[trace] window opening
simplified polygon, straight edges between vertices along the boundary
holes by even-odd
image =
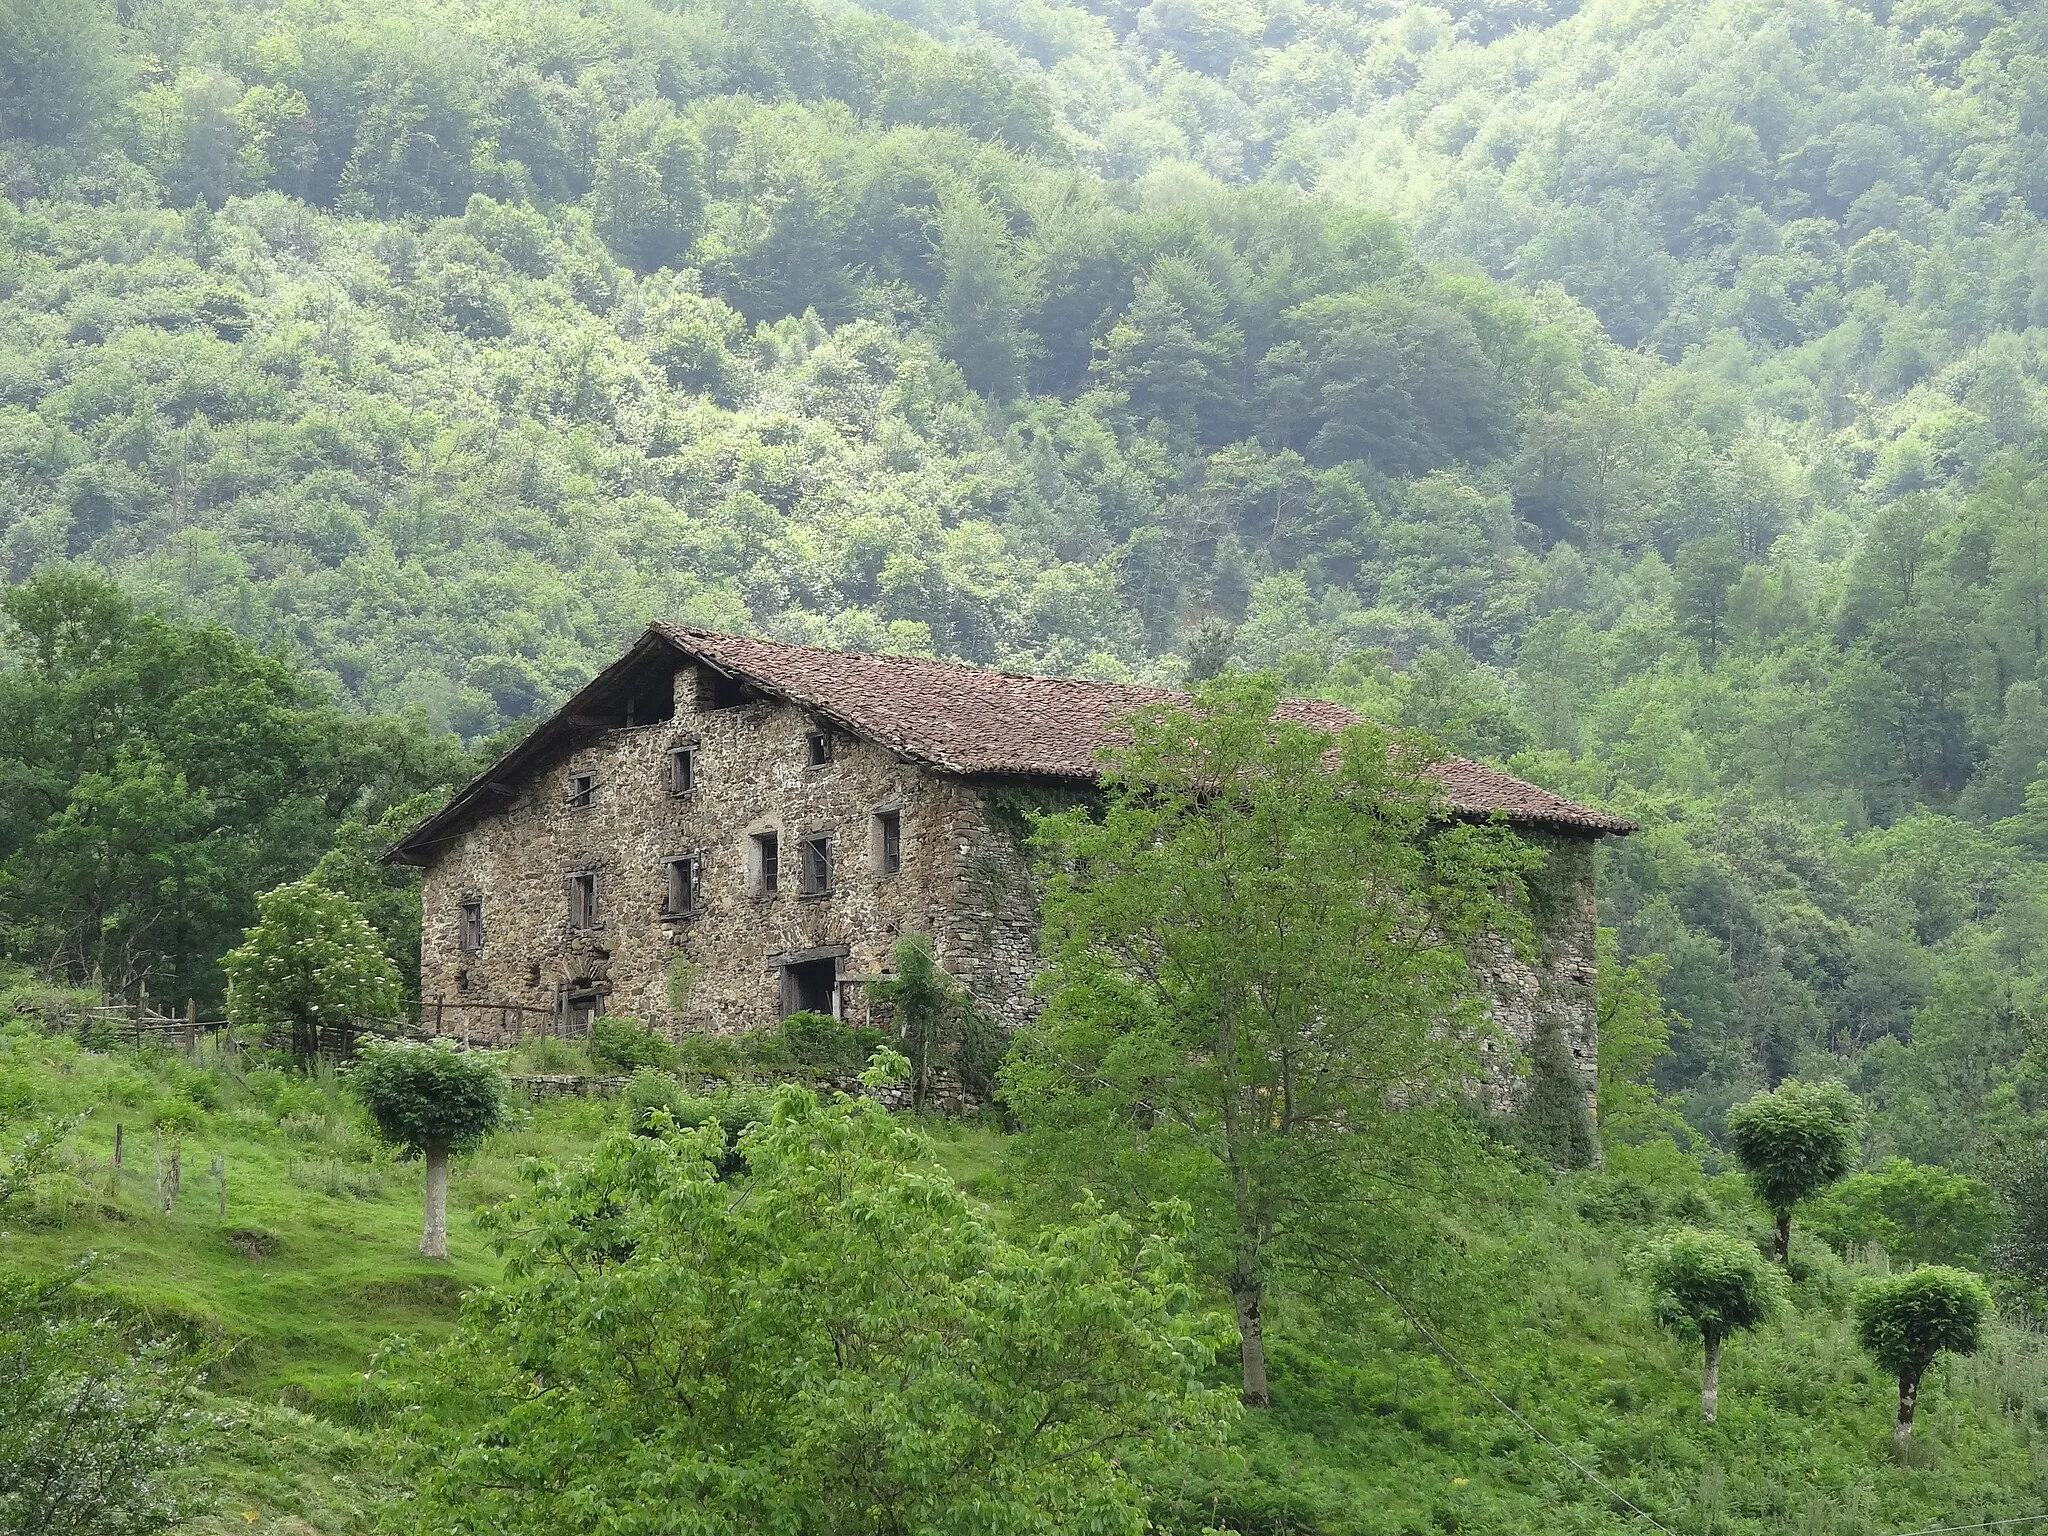
[[[572,929],[584,930],[598,927],[597,878],[594,872],[571,874],[568,879],[568,922]]]
[[[671,793],[680,795],[693,791],[695,784],[695,748],[683,747],[672,749],[669,755],[669,787]]]
[[[785,965],[781,973],[781,1013],[785,1017],[792,1013],[806,1011],[839,1015],[838,959],[831,957],[816,960]]]
[[[831,853],[829,837],[821,835],[804,839],[801,845],[800,893],[806,895],[825,895],[831,891]]]
[[[901,815],[898,810],[877,812],[874,818],[874,842],[875,868],[878,873],[885,876],[897,875],[901,869]]]
[[[459,942],[463,951],[478,951],[483,945],[483,908],[480,900],[467,900],[459,904]]]
[[[741,679],[727,675],[708,665],[700,665],[697,669],[697,692],[698,706],[701,711],[712,711],[740,706],[750,701],[756,695]]]
[[[821,732],[814,732],[807,735],[808,762],[811,767],[821,767],[831,764],[833,760],[833,742],[829,733]]]
[[[588,808],[592,803],[595,782],[593,773],[585,772],[570,775],[568,805],[577,809]]]
[[[663,916],[677,917],[695,914],[699,909],[701,898],[701,867],[698,855],[687,855],[668,859],[664,863],[666,882]]]
[[[752,837],[755,884],[758,894],[774,895],[779,890],[779,851],[777,834],[773,831],[756,834]]]

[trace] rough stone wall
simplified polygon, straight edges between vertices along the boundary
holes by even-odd
[[[599,731],[558,754],[491,815],[479,818],[437,853],[423,879],[423,994],[427,1016],[451,1031],[492,1038],[510,1018],[501,1005],[523,1005],[528,1026],[546,1022],[570,988],[600,991],[605,1012],[638,1016],[667,1029],[730,1033],[770,1023],[782,1012],[775,956],[844,947],[838,963],[847,1018],[866,1019],[861,982],[880,974],[898,937],[916,931],[933,937],[942,965],[969,982],[1004,1023],[1020,1023],[1027,1008],[1032,900],[1022,852],[990,821],[983,787],[905,762],[879,746],[838,733],[830,765],[809,767],[806,737],[824,724],[797,706],[764,700],[700,711],[693,667],[677,673],[675,718],[654,725]],[[703,858],[701,910],[687,917],[664,917],[665,860],[694,852]],[[833,839],[833,889],[823,897],[799,894],[800,839],[822,832]],[[902,864],[894,876],[879,873],[871,856],[872,816],[887,808],[900,815]],[[599,925],[587,932],[570,928],[567,879],[584,870],[597,875]],[[782,870],[777,894],[760,894],[750,873],[750,838],[775,830]],[[695,787],[681,796],[668,791],[668,753],[679,744],[696,747]],[[483,945],[472,952],[461,948],[459,906],[470,899],[483,903]],[[694,972],[682,1009],[670,1006],[670,973],[679,961]],[[571,775],[593,775],[590,806],[570,807]]]
[[[807,736],[823,724],[801,708],[771,700],[700,711],[693,667],[677,672],[675,717],[660,724],[590,732],[438,851],[423,879],[422,977],[425,1012],[446,1030],[488,1040],[522,1018],[529,1028],[561,1016],[570,989],[599,993],[604,1012],[637,1016],[668,1030],[729,1034],[772,1023],[782,1012],[776,956],[837,949],[844,1017],[859,1024],[869,1017],[862,983],[881,974],[904,933],[930,935],[942,966],[966,983],[999,1022],[1014,1030],[1032,1015],[1039,890],[1003,799],[1015,786],[932,773],[866,741],[836,734],[831,764],[808,767]],[[1502,1031],[1524,1052],[1555,1022],[1592,1097],[1597,1069],[1593,839],[1529,831],[1549,860],[1530,883],[1538,951],[1534,961],[1499,945],[1481,965]],[[695,852],[703,857],[701,910],[686,917],[664,917],[665,859]],[[832,838],[835,878],[828,896],[799,894],[799,839],[822,831]],[[902,866],[896,875],[879,874],[871,858],[871,817],[887,808],[900,814]],[[750,877],[749,841],[760,831],[777,831],[783,875],[776,895],[760,895]],[[597,875],[599,926],[586,932],[570,928],[567,877],[585,870]],[[1496,1108],[1513,1108],[1527,1083],[1495,1050],[1486,1077]],[[696,747],[696,786],[684,796],[668,792],[668,752],[678,744]],[[483,902],[483,946],[461,949],[459,904]],[[588,808],[569,806],[570,775],[589,772],[595,781]],[[693,974],[682,1008],[671,1006],[670,975],[679,962]]]
[[[1496,944],[1480,964],[1497,1023],[1520,1051],[1530,1050],[1547,1024],[1556,1026],[1585,1086],[1590,1110],[1597,1087],[1598,1019],[1595,995],[1597,910],[1595,884],[1595,839],[1525,829],[1520,835],[1547,854],[1545,865],[1528,879],[1536,951],[1533,961],[1506,944]],[[1514,1109],[1527,1089],[1527,1076],[1502,1061],[1503,1047],[1488,1043],[1485,1080],[1496,1110]]]

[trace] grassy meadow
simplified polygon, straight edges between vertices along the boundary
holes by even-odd
[[[1346,1288],[1282,1301],[1272,1317],[1277,1407],[1243,1422],[1228,1463],[1191,1471],[1163,1492],[1156,1519],[1170,1531],[1399,1533],[1648,1531],[1622,1499],[1688,1536],[1772,1531],[1872,1536],[1944,1521],[2011,1519],[2048,1505],[2048,1341],[2025,1324],[2003,1321],[1982,1355],[1937,1366],[1924,1391],[1918,1442],[1904,1465],[1888,1446],[1893,1387],[1856,1349],[1845,1309],[1849,1285],[1882,1254],[1846,1261],[1808,1238],[1796,1242],[1794,1300],[1775,1322],[1728,1345],[1718,1425],[1698,1422],[1697,1352],[1654,1330],[1630,1281],[1626,1259],[1647,1229],[1671,1213],[1743,1229],[1759,1221],[1733,1175],[1712,1176],[1666,1149],[1617,1148],[1612,1172],[1554,1179],[1509,1170],[1450,1239],[1456,1254],[1401,1304]],[[395,1334],[434,1335],[452,1328],[464,1289],[493,1280],[498,1266],[469,1217],[514,1190],[521,1160],[574,1158],[615,1119],[616,1099],[520,1099],[511,1126],[454,1166],[447,1263],[417,1257],[422,1172],[378,1143],[331,1068],[304,1075],[226,1053],[93,1052],[18,1020],[0,1033],[0,1104],[76,1120],[58,1164],[0,1238],[0,1267],[46,1272],[96,1255],[88,1290],[145,1332],[176,1334],[218,1355],[208,1398],[221,1430],[199,1467],[213,1507],[186,1530],[341,1535],[371,1531],[383,1481],[376,1423],[357,1390],[381,1341]],[[935,1154],[968,1190],[1004,1213],[1014,1192],[999,1133],[982,1126],[930,1121]],[[557,1071],[588,1065],[558,1042],[543,1042],[514,1066]],[[156,1196],[158,1134],[166,1165],[176,1149],[183,1184],[165,1211]],[[226,1165],[226,1215],[222,1216],[216,1157]]]

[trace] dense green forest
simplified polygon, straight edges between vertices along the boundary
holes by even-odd
[[[2033,1099],[2011,1073],[2038,990],[2041,805],[2026,798],[2047,748],[2048,561],[2035,378],[2047,287],[2038,9],[1697,6],[1356,14],[1311,6],[869,12],[741,5],[144,4],[110,10],[11,0],[0,221],[0,558],[11,581],[72,558],[114,570],[135,599],[292,649],[335,701],[480,737],[548,706],[655,613],[809,640],[1096,675],[1170,679],[1233,659],[1446,734],[1459,747],[1642,817],[1646,830],[1606,860],[1606,910],[1625,957],[1660,953],[1679,1029],[1661,1079],[1707,1132],[1731,1098],[1801,1067],[1843,1060],[1878,1103],[1884,1148],[1982,1171],[2033,1135]]]
[[[1259,0],[0,0],[0,948],[46,977],[211,1001],[260,891],[315,870],[368,911],[400,971],[417,964],[406,888],[370,862],[381,842],[660,615],[807,642],[1166,684],[1261,669],[1640,822],[1601,850],[1606,1141],[1631,1179],[1724,1174],[1730,1107],[1790,1077],[1845,1080],[1865,1109],[1859,1179],[1821,1213],[1830,1241],[1995,1270],[2008,1306],[2048,1306],[2048,231],[2048,11],[2036,0],[1323,3]],[[1559,1250],[1613,1284],[1607,1253],[1566,1214]],[[1627,1224],[1611,1189],[1591,1226]]]

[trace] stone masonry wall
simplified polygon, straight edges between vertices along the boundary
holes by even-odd
[[[856,1024],[869,1019],[862,983],[884,972],[897,939],[909,932],[932,937],[941,965],[968,985],[1000,1023],[1014,1030],[1032,1015],[1039,891],[1011,822],[997,806],[1006,786],[931,772],[867,741],[836,734],[831,764],[808,767],[807,736],[824,725],[802,708],[770,700],[700,711],[694,667],[677,672],[675,718],[658,724],[590,732],[438,851],[423,879],[422,975],[425,1015],[446,1030],[488,1040],[522,1017],[529,1028],[563,1015],[568,994],[599,995],[603,1012],[641,1017],[670,1032],[732,1033],[773,1023],[782,1010],[777,956],[836,951],[843,1015]],[[1549,859],[1530,884],[1539,955],[1533,960],[1500,945],[1481,964],[1496,1018],[1514,1046],[1526,1051],[1548,1021],[1557,1025],[1592,1096],[1596,1075],[1594,840],[1528,831]],[[686,917],[664,917],[665,859],[695,852],[703,857],[701,910]],[[799,894],[800,838],[822,832],[833,839],[834,888],[823,897]],[[759,894],[750,875],[749,838],[772,828],[778,835],[783,875],[776,895]],[[901,872],[884,876],[871,859],[872,816],[884,809],[901,816]],[[597,874],[599,925],[585,932],[570,928],[567,878],[584,870]],[[696,747],[696,787],[681,796],[668,791],[668,752],[678,744]],[[1497,1108],[1513,1108],[1525,1079],[1497,1058],[1485,1075]],[[483,903],[483,945],[469,952],[460,947],[460,903]],[[570,775],[589,772],[595,781],[588,808],[570,807]],[[679,964],[693,976],[680,1010],[670,1004],[670,977]]]
[[[1021,851],[990,819],[981,787],[904,762],[876,744],[838,734],[829,766],[808,766],[807,736],[824,724],[797,706],[768,700],[699,711],[694,668],[676,674],[676,718],[653,725],[601,731],[559,754],[492,814],[477,819],[438,852],[424,878],[422,980],[426,1015],[451,1031],[492,1039],[510,1018],[501,1005],[522,1005],[528,1025],[545,1021],[569,991],[602,993],[602,1011],[645,1018],[666,1029],[730,1033],[771,1023],[781,1013],[780,977],[771,957],[838,948],[845,1017],[861,1023],[867,1014],[860,983],[881,973],[899,936],[917,931],[933,937],[941,964],[970,984],[999,1018],[1013,1026],[1026,1015],[1035,904]],[[665,860],[694,852],[702,856],[702,909],[688,917],[664,917]],[[823,897],[799,894],[800,839],[823,832],[833,840],[833,890]],[[901,872],[884,876],[871,857],[872,817],[884,809],[901,816]],[[777,832],[782,873],[777,894],[760,894],[750,873],[750,838],[767,829]],[[599,925],[585,932],[570,928],[567,879],[584,870],[597,874]],[[695,788],[679,796],[668,791],[668,753],[679,744],[696,747]],[[483,944],[472,952],[461,948],[459,906],[472,899],[483,905]],[[695,973],[680,1011],[670,1005],[670,976],[679,961]],[[570,806],[570,777],[584,772],[595,780],[588,808]]]
[[[1522,829],[1521,836],[1546,854],[1545,865],[1527,879],[1537,951],[1533,961],[1498,943],[1479,966],[1493,1005],[1494,1018],[1515,1046],[1527,1052],[1547,1024],[1555,1024],[1586,1087],[1590,1111],[1597,1085],[1598,1019],[1595,995],[1597,918],[1594,838]],[[1518,1103],[1528,1083],[1525,1074],[1502,1068],[1500,1047],[1488,1044],[1485,1077],[1495,1109],[1506,1111]]]

